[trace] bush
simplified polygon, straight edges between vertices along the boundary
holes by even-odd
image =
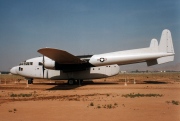
[[[175,105],[179,105],[179,101],[172,100],[172,102],[171,103]]]
[[[92,102],[91,101],[90,106],[94,106],[94,103]]]
[[[171,104],[170,103],[174,105],[179,105],[180,102],[178,101],[173,100],[171,101],[166,101],[167,104]]]
[[[110,96],[110,94],[107,94],[107,96]]]
[[[99,106],[98,104],[97,108],[101,108],[100,104]]]
[[[31,94],[21,94],[23,93],[19,94],[15,94],[13,93],[9,96],[12,97],[31,97],[33,95]]]
[[[164,95],[160,94],[144,94],[136,93],[138,94],[131,93],[129,94],[122,95],[122,97],[127,97],[125,98],[131,97],[129,98],[142,97],[162,97]]]
[[[114,102],[114,106],[117,106],[119,104],[115,103]]]
[[[108,104],[107,107],[109,109],[111,109],[113,107],[112,104]]]

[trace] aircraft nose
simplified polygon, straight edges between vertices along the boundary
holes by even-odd
[[[10,69],[11,74],[17,74],[17,66]]]

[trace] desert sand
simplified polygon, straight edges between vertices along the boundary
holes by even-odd
[[[1,75],[0,94],[0,121],[69,121],[131,121],[174,121],[180,121],[180,73],[164,73],[162,74],[121,74],[117,76],[109,78],[90,81],[86,81],[81,85],[67,85],[65,81],[41,80],[36,79],[33,84],[27,85],[25,80],[18,80],[19,77],[14,77],[10,75],[7,77]],[[149,94],[153,94],[156,96],[142,96],[131,98],[133,97],[124,97],[128,94],[136,95],[140,94],[145,95]]]

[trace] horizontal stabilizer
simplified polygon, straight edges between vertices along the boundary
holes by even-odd
[[[174,55],[171,56],[163,57],[157,59],[158,64],[162,64],[167,62],[174,61]]]
[[[174,55],[170,56],[162,57],[161,58],[145,61],[147,62],[147,66],[152,66],[158,64],[162,64],[168,62],[170,62],[174,60]]]

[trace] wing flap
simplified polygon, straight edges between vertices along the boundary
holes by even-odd
[[[81,59],[63,50],[56,49],[52,48],[41,48],[43,49],[39,49],[38,52],[47,57],[55,61],[60,64],[79,64],[85,62],[81,60],[79,60]]]

